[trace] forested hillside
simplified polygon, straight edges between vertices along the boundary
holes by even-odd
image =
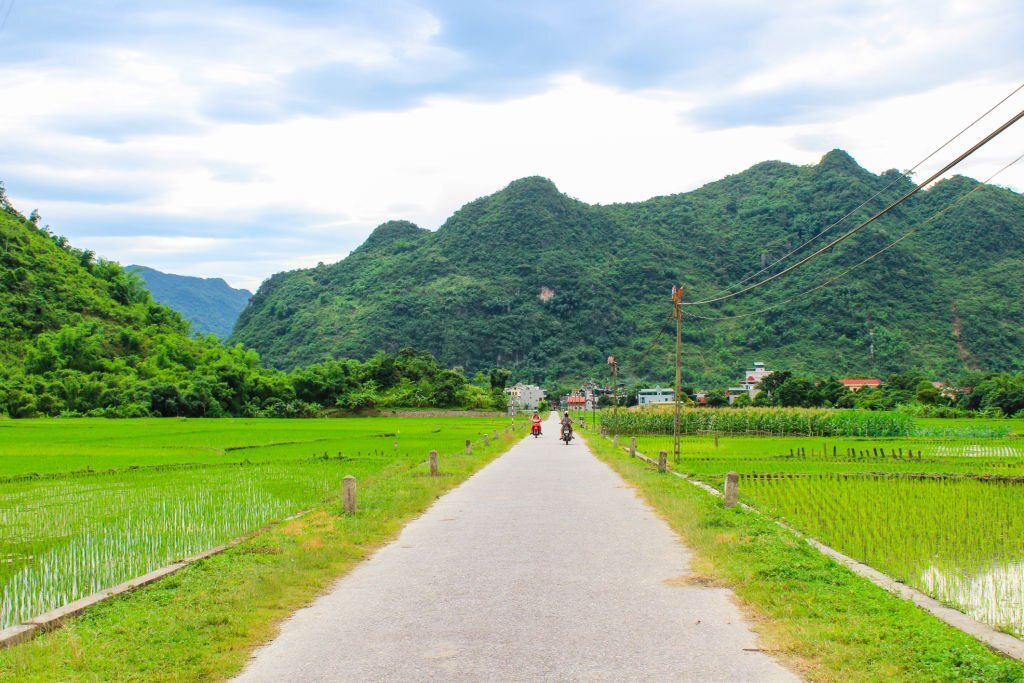
[[[229,336],[238,317],[253,294],[247,290],[231,288],[222,278],[202,278],[165,273],[145,266],[129,265],[126,270],[139,276],[155,300],[179,312],[191,325],[193,331],[202,334],[215,334],[223,339]]]
[[[188,323],[175,311],[154,301],[139,279],[115,263],[99,259],[91,251],[72,247],[66,239],[24,217],[8,201],[0,186],[0,416],[29,417],[40,415],[161,416],[308,416],[329,410],[353,410],[393,406],[504,408],[503,388],[508,372],[481,373],[471,381],[459,370],[443,367],[428,353],[410,349],[374,354],[364,361],[338,358],[285,372],[264,367],[257,353],[239,344],[229,348],[212,336],[192,337]]]
[[[604,377],[606,356],[616,354],[626,378],[671,379],[673,336],[667,329],[672,283],[683,282],[687,299],[707,297],[769,264],[853,210],[853,218],[829,234],[851,227],[912,187],[911,180],[892,170],[878,177],[859,166],[847,153],[835,150],[811,167],[769,161],[691,192],[629,204],[594,206],[569,198],[543,177],[525,178],[461,208],[434,233],[405,222],[383,223],[359,249],[337,264],[277,274],[264,283],[239,321],[233,338],[258,350],[271,365],[288,368],[336,355],[362,357],[412,344],[432,351],[443,362],[473,369],[498,365],[511,368],[519,379]],[[988,185],[891,250],[825,289],[763,314],[719,323],[688,317],[684,327],[684,372],[687,382],[723,386],[753,360],[812,374],[882,375],[914,369],[947,379],[966,369],[1017,370],[1024,368],[1024,300],[1024,196]],[[928,219],[978,184],[959,177],[938,183],[794,275],[717,306],[687,310],[710,318],[755,311],[821,283]],[[880,197],[856,209],[878,191]]]

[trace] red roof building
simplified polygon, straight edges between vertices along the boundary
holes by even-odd
[[[851,391],[856,392],[866,387],[875,388],[881,387],[882,381],[878,379],[864,378],[859,379],[839,379],[838,381]]]

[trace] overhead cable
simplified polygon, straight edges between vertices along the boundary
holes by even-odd
[[[682,302],[683,306],[705,305],[732,298],[760,287],[799,268],[852,236],[894,209],[912,196],[962,162],[1022,118],[1024,118],[1024,110],[1022,110],[952,161],[948,163],[925,180],[877,213],[819,249],[790,266],[770,276],[732,293],[698,301]]]
[[[881,249],[836,275],[809,289],[758,310],[727,316],[705,316],[687,312],[687,316],[707,321],[720,321],[738,319],[760,315],[767,312],[793,302],[828,286],[847,275],[854,270],[880,256],[939,218],[974,194],[1002,173],[1024,159],[1024,153],[1001,168],[984,181],[945,206],[927,219]]]
[[[899,178],[894,178],[889,183],[841,217],[807,240],[766,266],[736,282],[727,286],[710,296],[716,296],[728,292],[768,271],[794,254],[799,252],[868,205],[899,182]],[[920,167],[988,116],[1008,100],[1024,88],[1023,82],[973,121],[933,151],[910,168],[902,172],[902,176],[910,176]]]

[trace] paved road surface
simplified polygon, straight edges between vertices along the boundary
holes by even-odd
[[[689,553],[663,521],[656,517],[616,473],[592,456],[580,438],[566,446],[557,440],[557,424],[551,421],[540,439],[528,438],[437,502],[427,513],[407,526],[398,538],[342,579],[327,593],[284,623],[279,637],[258,651],[238,680],[243,681],[740,681],[795,681],[799,679],[757,650],[757,643],[725,589],[680,586],[674,579],[686,573]]]

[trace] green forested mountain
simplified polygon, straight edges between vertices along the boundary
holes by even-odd
[[[214,336],[193,337],[188,324],[176,311],[154,301],[139,279],[115,263],[96,258],[93,252],[72,247],[65,239],[19,214],[8,202],[0,182],[0,414],[26,418],[38,415],[169,416],[273,415],[296,416],[317,414],[321,408],[354,410],[385,406],[453,406],[491,409],[505,406],[502,391],[508,372],[482,373],[471,382],[460,371],[441,367],[429,353],[405,348],[393,354],[379,353],[365,360],[337,359],[284,372],[262,366],[258,353],[239,344],[228,349]]]
[[[538,380],[604,375],[607,355],[617,355],[624,376],[662,382],[671,378],[674,330],[668,329],[671,284],[683,282],[688,300],[707,297],[768,265],[851,211],[855,215],[828,234],[839,234],[912,187],[911,181],[894,170],[878,176],[860,167],[847,153],[835,150],[811,167],[769,161],[691,192],[636,203],[594,206],[569,198],[543,177],[525,178],[461,208],[434,233],[406,222],[383,223],[359,248],[339,263],[277,274],[265,282],[239,320],[232,338],[257,349],[268,363],[285,369],[335,356],[363,357],[409,345],[431,350],[444,363],[474,369],[499,365],[512,369],[517,377]],[[1024,196],[987,185],[882,256],[814,294],[762,314],[718,323],[687,317],[684,327],[684,372],[687,382],[723,386],[753,360],[806,373],[880,375],[916,369],[938,378],[952,378],[965,369],[1014,370],[1024,369]],[[958,177],[936,184],[803,269],[755,291],[714,306],[686,309],[701,316],[724,316],[756,311],[823,282],[926,220],[978,185],[974,180]],[[878,191],[881,196],[857,208]]]
[[[3,199],[0,203],[0,281],[4,282],[0,302],[0,411],[18,417],[38,414],[83,413],[127,415],[170,414],[216,415],[240,410],[246,402],[277,395],[283,382],[261,367],[257,353],[240,348],[228,349],[212,338],[192,339],[188,324],[177,312],[155,302],[139,280],[115,263],[96,258],[92,251],[74,248],[65,239],[25,219]]]
[[[126,270],[139,276],[155,300],[177,311],[190,322],[193,331],[203,334],[215,334],[223,339],[229,336],[238,317],[253,294],[247,290],[231,288],[222,278],[203,278],[164,273],[144,266],[129,265]]]

